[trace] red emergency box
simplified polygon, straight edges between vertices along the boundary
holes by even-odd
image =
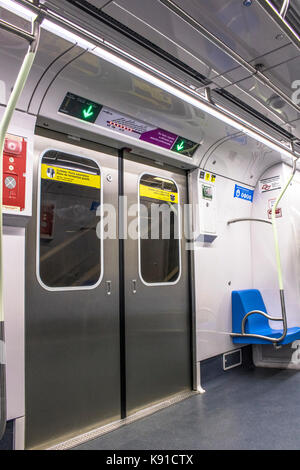
[[[25,207],[26,171],[26,165],[27,143],[24,138],[11,135],[6,136],[3,154],[3,204],[8,209],[23,211]]]

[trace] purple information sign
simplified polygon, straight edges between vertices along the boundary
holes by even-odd
[[[171,150],[178,136],[172,133],[159,128],[142,133],[139,140],[142,140],[164,148]]]

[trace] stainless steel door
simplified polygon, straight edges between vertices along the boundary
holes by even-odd
[[[67,143],[59,138],[59,134],[51,133],[52,138],[36,136],[35,151],[33,217],[27,229],[26,272],[26,448],[44,447],[116,419],[120,418],[120,385],[118,239],[96,240],[94,220],[96,210],[99,205],[97,187],[101,196],[100,204],[112,204],[117,211],[118,185],[118,161],[116,152],[92,143]],[[87,181],[89,194],[82,189],[77,201],[78,178]],[[41,184],[45,185],[47,199],[41,209]],[[57,169],[61,170],[66,172],[62,180],[56,179]],[[101,249],[101,263],[97,260]]]
[[[183,223],[183,206],[187,201],[186,175],[178,170],[166,169],[160,165],[155,166],[145,159],[135,159],[128,154],[124,161],[124,194],[127,198],[128,212],[128,235],[125,241],[125,323],[126,345],[126,392],[127,414],[131,414],[140,409],[192,388],[190,333],[188,256],[185,246]],[[171,222],[171,242],[166,235],[165,241],[158,232],[162,227],[153,224],[154,240],[150,240],[150,221],[156,216],[151,216],[150,207],[153,202],[154,212],[156,208],[171,207],[171,217],[177,214],[177,222]],[[181,239],[175,240],[176,223],[180,225]],[[140,242],[148,230],[149,240]],[[146,219],[146,228],[140,226]],[[137,227],[137,215],[139,211],[139,223]],[[160,220],[164,221],[166,216],[162,215]],[[137,237],[133,232],[140,232]],[[141,209],[144,204],[148,207]]]

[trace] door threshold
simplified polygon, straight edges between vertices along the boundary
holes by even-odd
[[[92,430],[50,447],[45,450],[68,450],[94,439],[118,429],[123,426],[130,424],[142,418],[146,417],[155,413],[163,409],[189,398],[200,393],[197,391],[188,391],[171,396],[169,399],[165,400],[138,411],[132,415],[123,419],[119,420]]]

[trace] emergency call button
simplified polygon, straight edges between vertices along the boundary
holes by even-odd
[[[22,150],[22,141],[10,139],[11,138],[6,138],[5,140],[4,151],[5,153],[17,155],[21,154]]]

